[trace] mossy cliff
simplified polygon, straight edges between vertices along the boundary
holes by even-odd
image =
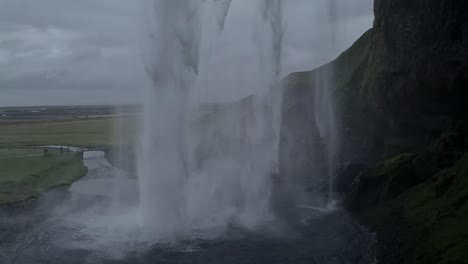
[[[467,249],[468,245],[468,158],[468,107],[468,2],[456,0],[375,0],[374,6],[375,20],[373,28],[367,32],[349,49],[332,62],[314,71],[290,74],[285,81],[282,134],[287,135],[286,148],[299,148],[298,154],[316,151],[317,129],[313,123],[314,95],[323,76],[330,76],[330,88],[337,112],[339,136],[341,143],[339,161],[358,165],[342,171],[337,180],[341,183],[340,190],[346,194],[345,204],[363,223],[376,232],[381,242],[381,263],[468,263]],[[293,157],[304,170],[308,171],[310,160]]]
[[[406,153],[386,160],[360,173],[345,201],[345,205],[349,209],[373,230],[377,233],[381,243],[381,255],[382,263],[468,263],[468,257],[468,177],[468,165],[467,138],[459,134],[450,133],[443,136],[432,144],[425,150],[419,153]]]

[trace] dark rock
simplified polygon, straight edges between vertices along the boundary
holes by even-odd
[[[365,170],[358,174],[358,179],[353,183],[352,190],[346,198],[345,207],[353,211],[359,211],[379,204],[391,198],[396,197],[406,190],[416,185],[419,181],[413,174],[414,169],[412,163],[415,156],[414,154],[403,154],[387,160],[368,170]]]
[[[364,89],[369,92],[375,104],[388,121],[387,150],[389,155],[408,150],[408,148],[422,147],[429,142],[431,136],[444,132],[467,118],[466,104],[468,97],[468,49],[464,48],[468,45],[468,2],[455,0],[440,1],[436,0],[416,0],[412,1],[396,0],[375,0],[375,9],[374,33],[369,55],[369,66],[365,71]],[[397,144],[403,140],[403,146]]]
[[[420,175],[429,175],[438,169],[444,169],[450,167],[463,156],[466,145],[463,138],[462,134],[458,133],[450,132],[443,135],[439,139],[435,141],[426,149],[415,158],[416,173]]]
[[[368,167],[367,165],[358,163],[349,163],[349,162],[341,165],[338,169],[337,175],[334,181],[334,189],[335,191],[343,194],[347,194],[350,190],[352,186],[359,174],[366,170]]]

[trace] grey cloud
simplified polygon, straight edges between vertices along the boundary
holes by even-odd
[[[138,39],[142,9],[140,0],[135,1],[119,0],[0,0],[0,104],[14,104],[28,101],[24,96],[18,97],[18,102],[14,102],[12,94],[22,94],[22,91],[27,91],[31,97],[36,97],[40,100],[72,94],[72,90],[84,95],[78,98],[85,98],[88,93],[91,102],[96,100],[93,95],[96,91],[106,91],[110,95],[98,97],[104,101],[115,93],[126,92],[122,97],[133,101],[138,100],[138,91],[131,90],[133,86],[147,86],[146,77],[140,59]],[[77,96],[65,96],[58,100],[73,103]],[[36,96],[40,93],[46,93],[52,96]],[[37,104],[45,104],[54,102],[38,101]]]
[[[78,29],[102,28],[113,29],[109,26],[109,22],[116,24],[120,27],[128,28],[128,23],[129,19],[137,18],[136,13],[142,12],[138,3],[140,1],[104,0],[43,0],[39,1],[35,0],[0,0],[0,21],[2,25],[9,24],[13,24],[23,26],[33,25],[42,28],[46,28],[52,25],[63,28]]]
[[[139,46],[143,27],[143,0],[0,0],[0,105],[25,104],[51,104],[57,101],[65,103],[105,103],[127,101],[136,102],[141,96],[143,90],[150,85],[144,69]],[[284,0],[286,5],[285,24],[285,41],[283,59],[283,75],[293,71],[312,69],[330,60],[350,45],[368,28],[372,26],[372,0]],[[253,0],[235,0],[227,17],[223,34],[220,40],[209,50],[210,62],[204,70],[208,73],[197,85],[200,92],[199,96],[208,101],[212,100],[231,101],[248,95],[253,92],[250,86],[256,85],[244,80],[236,80],[236,73],[245,74],[256,70],[251,62],[253,52],[248,41],[255,37],[255,32],[247,33],[252,21],[246,18],[250,13]],[[330,15],[332,14],[336,32],[336,46],[330,51]],[[331,14],[327,8],[329,1],[336,1],[336,10]],[[215,83],[225,87],[203,87],[206,82]]]

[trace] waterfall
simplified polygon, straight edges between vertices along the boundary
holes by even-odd
[[[329,201],[333,203],[334,199],[333,180],[335,176],[336,167],[338,162],[338,154],[340,145],[339,141],[336,112],[333,100],[334,82],[334,74],[335,74],[332,64],[321,72],[320,70],[315,78],[315,94],[314,98],[315,116],[320,135],[324,143],[327,163],[328,191]],[[328,11],[329,36],[328,38],[329,46],[328,54],[334,54],[335,52],[337,39],[336,18],[336,0],[330,0],[328,3]],[[331,56],[328,60],[332,60]]]
[[[227,16],[232,0],[212,0],[215,11],[217,25],[219,28],[219,30],[223,30],[224,28],[226,16]]]
[[[215,38],[219,35],[212,31],[222,31],[232,3],[228,0],[188,1],[152,0],[147,8],[151,14],[148,20],[149,38],[145,56],[148,72],[154,83],[153,89],[147,91],[138,170],[139,182],[141,226],[150,239],[173,239],[189,236],[195,231],[220,233],[232,224],[253,229],[274,217],[270,211],[271,173],[277,161],[280,114],[280,96],[279,77],[281,66],[282,40],[282,0],[264,0],[256,2],[254,18],[257,33],[258,74],[235,77],[241,79],[254,78],[258,87],[251,88],[258,94],[209,114],[194,118],[193,111],[200,105],[191,105],[193,96],[200,97],[193,88],[196,80],[209,72],[203,70],[205,58],[199,58],[203,38]],[[204,25],[200,15],[208,9],[214,12],[216,27]],[[205,85],[218,85],[206,81]]]
[[[154,89],[148,91],[145,107],[142,141],[142,150],[139,168],[139,181],[142,224],[147,233],[155,237],[173,237],[183,232],[187,226],[185,213],[186,199],[184,189],[185,183],[189,176],[189,169],[186,137],[188,121],[188,107],[190,92],[198,67],[198,50],[200,38],[200,27],[199,20],[200,6],[197,0],[177,1],[156,0],[149,3],[149,9],[154,13],[151,18],[149,26],[151,38],[149,44],[148,52],[151,59],[147,65],[149,74],[154,83]]]
[[[334,73],[332,68],[331,68],[319,73],[315,77],[315,93],[314,97],[315,119],[317,123],[317,127],[324,146],[324,152],[327,170],[326,170],[328,181],[328,192],[329,202],[334,202],[334,189],[333,191],[335,173],[338,160],[339,140],[337,130],[337,123],[332,94],[334,86],[332,82]]]

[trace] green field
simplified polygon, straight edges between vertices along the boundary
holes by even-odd
[[[49,121],[43,122],[19,123],[5,124],[0,124],[0,147],[17,146],[59,145],[86,146],[93,145],[104,146],[112,144],[112,130],[115,119],[108,118],[104,119],[100,119],[80,121],[53,122]]]
[[[35,149],[27,148],[17,148],[19,149],[11,148],[0,148],[0,159],[5,159],[13,157],[31,156],[34,155],[42,155],[43,153],[43,149],[39,148],[33,148]],[[58,154],[60,150],[56,149],[50,149],[48,154]]]
[[[56,121],[0,123],[0,204],[8,204],[33,198],[52,188],[65,185],[69,185],[86,174],[87,170],[84,166],[79,153],[61,153],[56,149],[49,149],[47,157],[43,155],[43,149],[39,146],[51,145],[89,147],[102,147],[109,148],[118,144],[131,144],[136,134],[136,127],[135,118],[122,117],[120,118],[107,118],[73,121]]]
[[[35,197],[52,188],[70,184],[85,175],[88,168],[84,167],[79,153],[65,153],[63,154],[52,154],[48,156],[39,155],[41,156],[4,158],[0,159],[0,205],[26,200]]]

